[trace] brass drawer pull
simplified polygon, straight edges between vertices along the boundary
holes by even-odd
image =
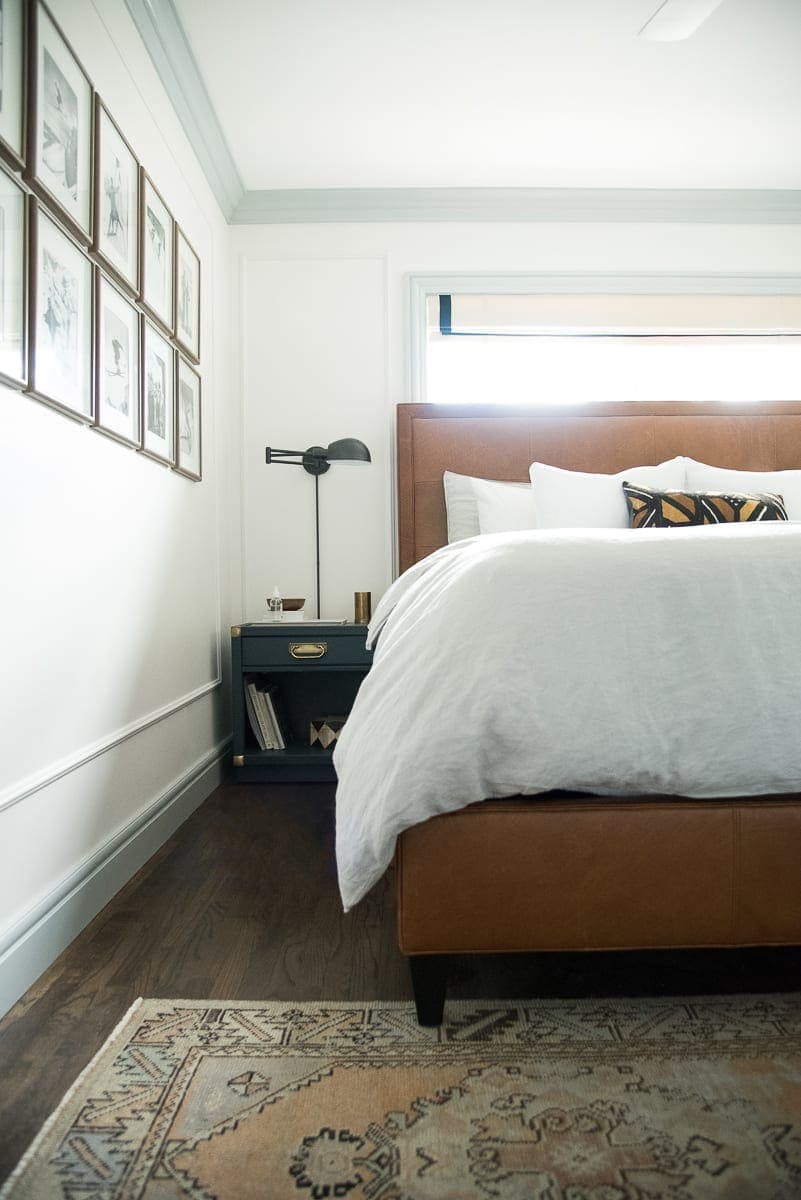
[[[298,642],[289,644],[289,651],[291,656],[296,659],[318,659],[323,657],[327,653],[328,647],[327,643],[323,642]]]

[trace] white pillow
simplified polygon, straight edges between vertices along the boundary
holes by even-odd
[[[443,475],[449,543],[475,536],[481,533],[500,532],[535,527],[536,522],[531,484],[492,481],[461,475],[447,471]],[[481,515],[479,511],[479,499],[482,505]]]
[[[701,492],[706,491],[722,491],[772,493],[783,497],[789,520],[801,520],[801,470],[786,470],[769,472],[743,471],[713,466],[686,457],[687,491]]]
[[[533,490],[529,484],[506,484],[476,479],[474,483],[474,489],[477,500],[479,527],[482,534],[490,534],[532,529],[537,527],[537,518]]]
[[[530,470],[539,528],[627,528],[629,524],[627,507],[622,487],[623,480],[661,490],[677,490],[685,488],[685,459],[678,457],[655,466],[637,466],[612,475],[575,472],[536,462],[531,465]]]

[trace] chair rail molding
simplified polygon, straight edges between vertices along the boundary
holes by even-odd
[[[0,813],[104,754],[148,728],[167,718],[219,688],[222,682],[219,641],[218,637],[218,669],[216,677],[202,684],[198,687],[74,752],[40,770],[10,784],[0,792]]]
[[[158,73],[213,193],[227,221],[231,219],[244,194],[244,186],[173,0],[125,0],[126,6]]]
[[[165,842],[226,777],[226,760],[231,741],[228,737],[218,743],[192,764],[164,790],[151,798],[148,804],[57,883],[53,889],[0,933],[0,1018],[130,878]]]

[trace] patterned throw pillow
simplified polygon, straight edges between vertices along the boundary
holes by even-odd
[[[715,492],[695,493],[680,491],[659,491],[624,481],[622,485],[628,508],[631,528],[695,526],[709,524],[766,521],[786,521],[788,517],[783,498],[778,495],[766,493],[719,493]]]

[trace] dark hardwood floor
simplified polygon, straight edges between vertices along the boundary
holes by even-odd
[[[220,788],[104,909],[0,1023],[0,1182],[6,1177],[52,1109],[137,997],[305,1000],[411,999],[407,964],[395,945],[394,881],[391,871],[349,915],[342,914],[336,883],[333,848],[333,788],[326,785],[249,786],[230,783]],[[455,960],[449,990],[450,997],[496,998],[553,995],[699,994],[721,991],[779,991],[801,986],[800,952],[773,951],[478,957]]]

